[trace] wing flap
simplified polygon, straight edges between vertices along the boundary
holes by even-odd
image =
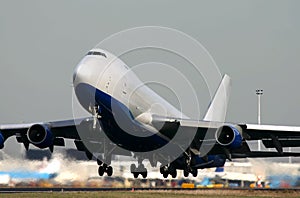
[[[290,152],[285,152],[281,153],[275,152],[271,152],[255,151],[250,151],[252,152],[244,153],[231,153],[233,159],[234,158],[245,158],[249,157],[254,158],[273,157],[288,157],[290,156],[295,157],[299,157],[300,155],[300,153]]]
[[[300,147],[300,139],[294,139],[290,140],[278,140],[281,146],[284,147]],[[262,140],[262,141],[266,148],[273,148],[275,147],[273,141],[271,140]]]
[[[300,138],[300,127],[292,126],[287,126],[271,125],[267,125],[249,124],[241,124],[240,126],[242,127],[244,132],[248,134],[249,137],[246,139],[251,140],[258,140],[266,138],[272,138],[272,136],[273,136],[279,139],[287,139],[287,138],[291,139],[296,138]]]

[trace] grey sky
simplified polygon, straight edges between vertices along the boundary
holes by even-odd
[[[214,58],[222,73],[228,73],[232,78],[233,86],[227,120],[238,122],[256,122],[256,103],[255,88],[261,88],[265,90],[262,100],[262,122],[266,123],[296,125],[300,125],[300,81],[299,77],[300,49],[300,24],[299,1],[243,1],[239,0],[231,1],[148,1],[51,1],[29,0],[25,1],[7,0],[0,0],[0,86],[1,94],[0,113],[1,123],[14,123],[63,119],[72,117],[71,92],[71,79],[73,70],[78,62],[87,51],[109,35],[128,28],[139,26],[152,25],[163,26],[177,29],[193,37],[205,46]],[[203,106],[207,106],[209,101],[205,97]]]

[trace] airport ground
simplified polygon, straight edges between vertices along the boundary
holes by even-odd
[[[83,198],[88,197],[93,197],[127,198],[141,198],[139,197],[148,198],[156,197],[167,198],[176,198],[193,197],[197,197],[220,198],[220,196],[225,197],[249,198],[253,197],[300,197],[299,191],[291,190],[269,190],[265,191],[259,190],[260,191],[250,190],[234,190],[216,189],[214,190],[197,190],[189,191],[191,190],[169,191],[160,190],[142,191],[107,191],[87,192],[83,191],[77,192],[34,192],[12,193],[1,193],[0,197],[17,197],[24,198],[28,197],[32,198],[39,197],[62,197],[64,198],[79,197]]]

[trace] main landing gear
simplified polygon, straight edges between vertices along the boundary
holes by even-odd
[[[177,173],[176,169],[171,166],[165,165],[166,166],[162,166],[160,169],[160,173],[164,176],[162,177],[167,178],[169,174],[170,175],[172,176],[172,178],[176,178],[177,177]]]
[[[99,160],[97,160],[98,166],[99,164],[98,172],[99,176],[103,176],[105,172],[106,174],[107,172],[107,176],[112,176],[113,172],[113,168],[112,167],[107,165],[108,164],[103,163]]]
[[[148,177],[147,176],[147,170],[142,162],[144,160],[140,158],[138,160],[138,166],[137,168],[135,164],[131,164],[130,169],[131,173],[133,174],[134,178],[136,178],[140,175],[144,178]]]
[[[99,176],[103,176],[106,171],[107,175],[108,176],[112,176],[113,172],[113,168],[110,166],[106,166],[108,165],[104,164],[100,166],[99,165],[98,172]]]
[[[136,178],[140,175],[144,178],[148,177],[147,176],[147,170],[144,166],[143,164],[140,164],[137,168],[135,164],[131,164],[130,168],[132,175],[133,173],[134,178]]]
[[[189,151],[185,153],[185,168],[183,170],[184,177],[188,177],[190,172],[193,176],[193,177],[197,177],[198,173],[198,172],[197,168],[193,168],[191,165],[192,155],[190,149]]]
[[[189,168],[191,169],[187,169],[183,170],[184,177],[188,177],[189,175],[190,172],[193,176],[193,177],[197,177],[198,173],[198,170],[197,169]]]

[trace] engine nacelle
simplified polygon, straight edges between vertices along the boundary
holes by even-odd
[[[196,168],[197,169],[211,168],[216,167],[220,167],[224,166],[225,162],[226,162],[226,158],[222,155],[208,155],[207,158],[207,160],[205,160],[201,157],[200,156],[196,156],[193,158],[193,162],[192,167]]]
[[[0,148],[1,150],[4,146],[5,139],[4,138],[0,130]]]
[[[37,124],[35,124],[30,127],[27,132],[27,137],[30,143],[31,143],[39,148],[46,148],[54,144],[53,143],[54,138],[52,133],[49,127],[45,125]]]
[[[233,126],[227,125],[225,125],[221,127],[216,131],[215,136],[217,143],[223,146],[227,146],[234,149],[235,148],[239,148],[242,144],[242,136],[238,129]]]

